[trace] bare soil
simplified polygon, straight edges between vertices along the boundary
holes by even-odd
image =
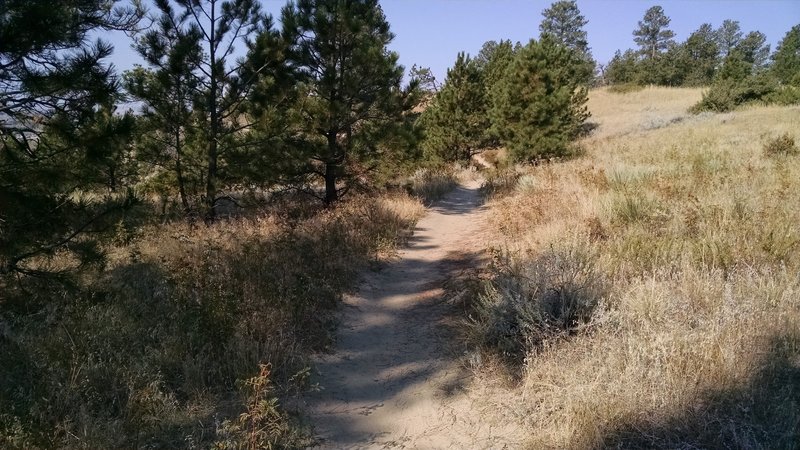
[[[479,262],[486,243],[482,242],[484,213],[476,181],[458,187],[442,200],[431,207],[429,213],[419,222],[407,248],[378,271],[367,273],[357,294],[348,297],[335,351],[317,358],[315,380],[321,388],[307,399],[309,413],[317,434],[318,448],[355,449],[382,448],[416,448],[435,449],[458,448],[517,448],[523,445],[512,437],[520,435],[511,409],[486,400],[503,397],[486,394],[487,386],[477,386],[463,362],[463,357],[452,344],[446,325],[454,307],[444,301],[444,283],[459,271],[467,270]]]

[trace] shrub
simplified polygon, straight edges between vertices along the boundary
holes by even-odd
[[[739,104],[736,87],[734,82],[729,82],[725,83],[715,83],[708,91],[703,93],[702,101],[690,108],[691,113],[696,114],[704,111],[721,112],[725,112],[733,110]]]
[[[245,402],[247,406],[245,411],[234,419],[224,421],[218,428],[216,432],[218,438],[212,448],[216,450],[250,450],[280,448],[299,448],[310,444],[310,440],[288,424],[292,423],[282,410],[275,395],[275,389],[270,378],[271,370],[269,366],[261,364],[259,374],[241,383]]]
[[[730,111],[742,105],[754,103],[788,105],[800,103],[800,88],[789,85],[779,85],[776,80],[767,73],[746,77],[742,79],[728,78],[719,78],[703,96],[702,100],[691,108],[690,112],[696,114],[704,111],[721,112]]]
[[[770,157],[779,156],[793,155],[798,153],[798,149],[792,136],[786,133],[778,137],[771,139],[765,143],[763,149],[765,155]]]
[[[769,93],[764,98],[765,102],[769,104],[788,105],[800,104],[800,74],[797,75],[798,81],[793,84],[795,85],[784,85]]]
[[[477,347],[500,355],[513,365],[521,364],[528,353],[550,340],[562,338],[578,332],[590,324],[596,307],[604,296],[605,284],[594,268],[595,257],[587,248],[576,246],[562,248],[551,248],[532,260],[502,255],[494,267],[495,277],[485,285],[484,292],[479,296],[469,325],[470,331],[468,339]]]
[[[520,175],[513,166],[500,169],[495,169],[488,172],[482,185],[481,190],[484,196],[489,197],[501,196],[509,194],[514,191],[517,186]]]

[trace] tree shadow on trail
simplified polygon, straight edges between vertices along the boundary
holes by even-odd
[[[474,189],[459,185],[448,195],[431,206],[431,210],[444,215],[461,215],[470,214],[481,211],[485,209],[483,196],[479,194],[478,189]]]
[[[345,313],[352,316],[341,325],[335,352],[321,359],[316,365],[321,391],[308,397],[316,412],[318,431],[324,435],[319,445],[334,448],[353,448],[369,444],[374,445],[404,430],[393,427],[389,429],[379,420],[363,420],[362,416],[382,413],[395,418],[418,403],[445,398],[464,390],[468,377],[458,362],[458,355],[450,347],[452,328],[446,321],[456,313],[452,305],[446,301],[445,281],[473,267],[483,256],[482,248],[448,253],[440,246],[453,244],[447,238],[441,244],[436,236],[443,236],[442,231],[460,233],[460,229],[446,230],[438,229],[435,235],[424,222],[408,240],[408,249],[402,258],[385,263],[376,271],[366,275],[354,306]],[[459,186],[448,196],[431,207],[432,212],[446,216],[471,214],[481,209],[481,200],[477,190]]]

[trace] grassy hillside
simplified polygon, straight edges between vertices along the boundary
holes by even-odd
[[[698,89],[649,88],[621,95],[603,90],[591,92],[589,106],[598,129],[582,142],[587,154],[578,160],[495,174],[490,180],[492,225],[500,233],[489,280],[476,289],[469,338],[480,350],[511,367],[521,379],[516,405],[529,431],[530,448],[598,448],[610,446],[676,448],[796,448],[800,439],[800,200],[800,156],[764,153],[765,144],[786,133],[798,141],[798,107],[750,107],[733,113],[690,115],[685,111],[701,97]]]

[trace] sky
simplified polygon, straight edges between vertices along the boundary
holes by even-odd
[[[414,64],[430,68],[438,80],[442,81],[460,50],[476,55],[485,41],[506,39],[526,43],[533,38],[538,38],[542,11],[552,3],[548,0],[384,0],[380,2],[396,38],[389,47],[400,55],[400,63],[408,69]],[[671,21],[669,28],[675,32],[677,41],[683,41],[703,23],[710,22],[716,29],[726,18],[739,21],[743,32],[760,31],[765,34],[772,51],[791,27],[800,23],[800,0],[671,0],[653,1],[631,0],[578,0],[579,9],[588,21],[586,28],[590,47],[595,58],[600,63],[607,63],[617,49],[635,48],[632,33],[648,8],[660,4]],[[106,37],[116,48],[111,60],[119,70],[131,69],[140,60],[130,47],[130,40],[120,32]],[[285,0],[262,0],[264,9],[278,18]]]

